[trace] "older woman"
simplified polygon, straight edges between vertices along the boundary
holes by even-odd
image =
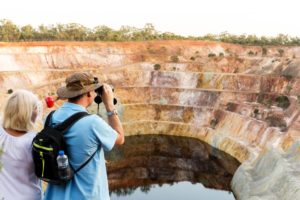
[[[26,90],[18,90],[9,97],[4,107],[2,122],[0,129],[0,148],[2,148],[2,153],[0,156],[0,162],[2,166],[0,170],[0,199],[11,200],[39,200],[42,198],[41,185],[39,179],[35,176],[33,162],[31,154],[31,143],[33,138],[36,134],[33,131],[38,112],[37,106],[39,101],[36,95]]]

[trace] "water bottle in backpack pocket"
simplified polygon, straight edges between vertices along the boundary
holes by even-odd
[[[62,180],[69,180],[72,176],[72,171],[70,167],[67,155],[66,156],[63,150],[60,150],[58,155],[57,157],[58,173],[58,177]]]

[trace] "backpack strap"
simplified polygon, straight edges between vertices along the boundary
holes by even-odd
[[[100,146],[98,146],[98,147],[94,153],[89,157],[89,159],[84,162],[80,167],[75,170],[74,169],[74,174],[75,174],[81,170],[82,168],[86,166],[95,155],[100,148]]]
[[[82,118],[89,115],[87,112],[78,112],[74,114],[61,123],[54,127],[55,129],[64,133],[76,122]],[[77,169],[75,171],[74,169],[71,165],[69,162],[69,164],[72,169],[73,169],[74,173],[74,174],[78,172],[90,162],[90,161],[95,155],[100,148],[100,146],[98,146],[98,147],[94,153]],[[49,123],[55,110],[48,115],[48,116],[46,120],[45,125],[50,126],[50,124]]]
[[[54,127],[56,129],[59,131],[63,132],[64,133],[76,122],[82,118],[89,115],[87,112],[78,112],[74,114],[68,118],[63,122]]]
[[[55,111],[56,110],[54,110],[50,112],[47,117],[45,122],[45,126],[48,127],[52,124],[49,123],[52,121],[52,116]]]

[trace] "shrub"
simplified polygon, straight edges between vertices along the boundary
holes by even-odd
[[[269,126],[274,127],[278,127],[282,130],[280,131],[285,131],[287,127],[287,125],[284,119],[283,120],[283,116],[275,115],[270,115],[272,116],[268,116],[266,119],[266,123],[267,122]]]
[[[281,49],[276,50],[278,51],[280,57],[282,57],[284,53],[284,51],[285,50]]]
[[[164,46],[161,47],[159,52],[162,53],[166,53],[167,52],[167,48]]]
[[[7,92],[7,94],[12,94],[13,92],[12,88],[11,90],[10,88]]]
[[[147,49],[150,54],[155,54],[156,52],[156,51],[152,46],[148,46]]]
[[[209,52],[208,57],[216,57],[216,54],[214,53],[210,53]]]
[[[140,58],[141,62],[144,62],[146,59],[145,55],[140,55]]]
[[[259,93],[257,97],[257,102],[261,104],[263,103],[265,95],[263,93]]]
[[[259,109],[257,108],[256,107],[253,111],[253,115],[251,115],[255,118],[258,118],[260,113]]]
[[[192,56],[190,59],[190,60],[194,61],[195,59],[196,58]]]
[[[289,81],[293,78],[293,75],[287,74],[282,74],[283,77]]]
[[[265,56],[267,55],[267,48],[266,47],[262,47],[262,55]]]
[[[218,124],[218,120],[214,118],[214,120],[213,118],[210,122],[210,127],[214,129],[215,129],[216,125]]]
[[[280,107],[284,109],[288,108],[290,106],[290,102],[288,97],[286,96],[278,96],[278,98],[277,96],[275,100],[276,102],[278,107]]]
[[[251,49],[248,53],[249,56],[253,56],[254,54],[254,53]]]
[[[239,72],[239,68],[237,67],[235,67],[233,71],[233,73],[238,73]]]
[[[237,109],[238,105],[238,104],[232,102],[228,102],[226,106],[226,110],[229,111],[233,112],[234,111]]]
[[[219,53],[219,57],[224,57],[224,53],[220,52],[222,53]]]
[[[288,66],[292,61],[293,60],[288,60],[287,63]]]
[[[287,85],[285,89],[287,93],[288,95],[292,89],[292,86],[291,85]]]
[[[272,99],[268,99],[265,103],[265,104],[269,109],[271,107],[273,102],[272,103]]]
[[[178,62],[179,60],[178,56],[171,56],[171,58],[170,58],[172,62]]]
[[[154,70],[160,70],[161,66],[160,64],[155,64],[154,66]]]

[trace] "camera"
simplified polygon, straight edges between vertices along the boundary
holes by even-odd
[[[94,100],[95,103],[98,104],[102,103],[102,96],[101,98],[103,91],[103,86],[100,87],[94,91],[98,94],[97,95]],[[117,103],[117,99],[115,97],[113,100],[114,105],[118,104]],[[114,92],[114,88],[112,88],[113,93]]]

